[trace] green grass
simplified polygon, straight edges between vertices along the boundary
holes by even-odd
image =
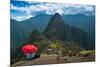
[[[80,51],[79,54],[81,56],[86,56],[95,55],[95,51],[93,50],[82,50],[84,51]]]

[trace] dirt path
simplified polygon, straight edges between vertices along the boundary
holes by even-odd
[[[70,63],[77,62],[84,62],[95,61],[94,56],[86,57],[79,57],[75,56],[71,57],[60,57],[60,60],[59,58],[58,60],[56,55],[43,55],[39,58],[35,59],[31,61],[20,61],[12,65],[13,67],[16,66],[23,66],[36,65],[50,64],[66,63]]]

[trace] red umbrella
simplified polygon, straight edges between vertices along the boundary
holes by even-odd
[[[26,54],[29,53],[33,53],[38,51],[38,48],[33,44],[28,44],[22,47],[22,52]]]

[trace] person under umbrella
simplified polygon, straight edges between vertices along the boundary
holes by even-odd
[[[22,51],[25,55],[27,60],[33,60],[31,59],[35,58],[36,54],[38,50],[38,48],[33,44],[26,44],[26,45],[22,47]]]

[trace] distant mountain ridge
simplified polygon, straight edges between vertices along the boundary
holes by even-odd
[[[62,18],[57,12],[55,15],[54,14],[47,26],[44,32],[43,32],[48,39],[57,40],[68,41],[72,41],[79,42],[81,47],[85,48],[86,49],[91,49],[93,48],[89,47],[89,43],[88,43],[89,41],[89,37],[87,33],[83,30],[76,27],[72,26],[68,24],[65,24],[65,23]]]
[[[91,15],[92,16],[88,16],[81,14],[76,14],[74,15],[63,15],[62,18],[65,22],[66,24],[70,24],[71,25],[82,29],[88,33],[92,39],[95,39],[95,32],[94,34],[95,30],[95,16]],[[47,25],[50,20],[50,18],[53,16],[51,15],[44,14],[40,14],[34,17],[32,17],[26,20],[22,21],[18,21],[18,22],[22,22],[22,23],[26,22],[26,24],[32,24],[29,26],[32,27],[31,25],[34,25],[36,29],[40,32],[43,32]],[[30,30],[32,31],[31,28]]]

